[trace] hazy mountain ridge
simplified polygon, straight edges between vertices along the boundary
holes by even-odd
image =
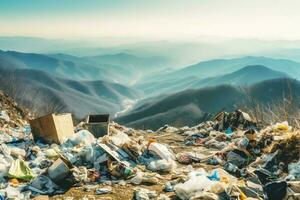
[[[132,100],[139,98],[141,94],[135,90],[119,84],[102,81],[77,81],[55,77],[48,73],[43,71],[31,69],[19,69],[13,70],[3,69],[0,64],[0,71],[2,75],[0,79],[0,88],[4,91],[13,96],[20,102],[29,107],[33,106],[43,111],[43,107],[46,101],[49,104],[56,103],[52,106],[60,109],[60,111],[73,112],[78,119],[89,113],[106,112],[112,114],[112,115],[122,109],[122,102],[127,99]]]
[[[122,110],[124,101],[133,101],[142,98],[133,109],[124,115],[117,118],[122,123],[134,126],[152,127],[159,121],[158,126],[165,125],[160,123],[192,124],[208,118],[210,114],[216,112],[225,107],[232,110],[235,104],[245,100],[245,96],[238,87],[248,85],[250,89],[256,83],[272,79],[296,77],[300,71],[300,64],[294,61],[261,57],[246,57],[231,59],[221,59],[202,62],[196,65],[190,66],[169,72],[168,67],[163,57],[142,57],[124,53],[94,56],[79,57],[66,54],[52,54],[48,55],[33,53],[25,53],[10,51],[0,51],[0,60],[1,74],[8,74],[1,77],[3,91],[11,89],[8,83],[14,83],[21,93],[18,97],[19,101],[29,106],[33,96],[37,96],[36,107],[41,109],[44,102],[50,99],[58,104],[61,111],[74,112],[77,117],[82,117],[86,114],[93,112],[114,114]],[[190,117],[177,118],[176,114]],[[126,83],[131,86],[125,86],[119,83]],[[211,101],[212,97],[220,101]],[[12,69],[15,74],[11,77]]]
[[[254,84],[254,83],[270,79],[282,78],[286,78],[291,77],[283,72],[272,70],[265,66],[261,65],[250,65],[239,69],[234,72],[207,78],[200,78],[195,75],[194,76],[186,77],[178,79],[168,79],[156,82],[146,83],[140,84],[137,88],[144,91],[145,94],[154,95],[158,95],[161,93],[172,93],[182,91],[188,89],[194,89],[225,84],[240,86]]]
[[[230,59],[218,59],[205,61],[189,66],[174,71],[166,74],[164,74],[159,77],[154,77],[153,80],[158,81],[156,80],[164,79],[164,77],[172,78],[196,76],[200,78],[216,76],[231,73],[244,67],[250,65],[262,65],[267,67],[273,70],[285,72],[289,75],[294,78],[300,77],[300,63],[291,60],[283,59],[277,59],[265,57],[248,56],[246,57],[241,57]]]
[[[142,105],[138,105],[137,108],[128,113],[127,114],[116,119],[118,122],[139,128],[157,128],[167,123],[175,126],[178,124],[194,125],[202,121],[207,120],[208,117],[223,109],[230,111],[242,105],[249,105],[249,95],[256,103],[261,104],[273,103],[283,99],[285,95],[291,95],[296,97],[300,95],[300,82],[292,79],[273,79],[271,80],[263,81],[244,88],[240,88],[228,85],[223,85],[199,89],[187,90],[164,97],[152,103],[145,100]],[[288,94],[290,90],[292,94]],[[174,119],[172,121],[168,119]]]
[[[286,78],[290,77],[290,76],[283,72],[273,70],[265,66],[261,65],[248,65],[232,73],[227,74],[219,76],[212,78],[208,78],[200,80],[196,82],[191,86],[192,88],[203,87],[219,85],[224,84],[228,84],[238,86],[249,85],[266,80],[273,79],[282,78]]]
[[[113,55],[104,55],[93,57],[78,57],[65,54],[58,54],[48,55],[33,53],[24,53],[13,51],[0,51],[0,60],[7,60],[4,62],[10,62],[15,63],[15,68],[24,68],[42,70],[59,77],[80,80],[103,80],[125,84],[133,84],[141,77],[143,73],[154,71],[168,66],[166,60],[160,57],[139,57],[132,55],[122,53]]]

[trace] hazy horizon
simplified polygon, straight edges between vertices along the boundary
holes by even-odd
[[[296,40],[300,39],[300,29],[297,25],[300,18],[300,14],[297,9],[300,5],[300,1],[292,0],[285,1],[281,0],[267,0],[263,1],[255,0],[249,1],[227,0],[191,0],[187,3],[179,0],[152,1],[130,0],[97,1],[93,0],[89,1],[70,0],[54,1],[36,1],[32,0],[24,1],[9,0],[11,1],[0,1],[0,16],[1,36],[24,36],[48,38],[71,39],[106,38],[137,38],[140,40],[179,40],[194,39],[205,36],[232,38],[252,38],[274,40]]]

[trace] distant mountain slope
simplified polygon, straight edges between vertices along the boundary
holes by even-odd
[[[248,100],[248,96],[250,96],[259,103],[269,103],[274,102],[283,98],[283,96],[291,91],[292,95],[299,96],[300,94],[300,82],[290,79],[273,79],[254,84],[254,85],[247,87],[247,94],[242,90],[232,86],[224,85],[213,87],[194,90],[188,90],[159,98],[153,102],[153,97],[149,101],[144,100],[142,104],[138,104],[132,111],[116,119],[117,122],[125,124],[129,126],[140,128],[157,128],[167,123],[171,125],[194,125],[200,122],[208,119],[211,113],[213,114],[223,109],[230,111],[234,110],[235,107],[244,103],[247,105]]]
[[[80,80],[90,80],[92,79],[97,80],[101,79],[102,80],[109,80],[110,74],[108,70],[97,67],[91,65],[79,63],[79,64],[71,61],[61,60],[41,54],[31,53],[25,53],[10,51],[0,51],[0,60],[5,60],[7,62],[14,63],[14,68],[25,69],[30,69],[41,70],[49,73],[52,75],[64,78],[70,78]],[[4,66],[5,62],[1,62],[2,66]]]
[[[231,110],[234,109],[234,104],[243,98],[243,96],[240,91],[235,88],[231,86],[218,86],[218,87],[198,89],[199,90],[188,90],[170,95],[161,99],[154,103],[149,102],[145,102],[141,105],[137,105],[136,109],[132,110],[129,114],[122,116],[116,119],[117,122],[129,125],[130,126],[142,128],[157,128],[169,122],[171,125],[175,125],[174,123],[190,125],[195,124],[207,119],[207,113],[212,113],[217,112],[226,107]],[[149,117],[153,123],[147,122]],[[173,119],[173,121],[167,120],[168,118]],[[146,123],[150,126],[145,126]],[[188,115],[185,113],[190,113]]]
[[[226,84],[238,86],[249,85],[266,80],[280,78],[288,78],[289,76],[285,73],[273,70],[261,65],[249,65],[238,70],[232,73],[227,74],[209,78],[200,79],[195,76],[178,79],[165,80],[163,81],[152,83],[148,83],[140,84],[137,88],[144,91],[146,94],[157,95],[161,93],[172,93],[188,89],[194,89],[206,87],[210,86],[214,86]]]
[[[203,79],[194,83],[194,84],[190,86],[193,88],[218,85],[225,84],[235,85],[238,86],[249,85],[266,80],[281,78],[288,78],[289,76],[285,73],[269,69],[270,68],[260,65],[250,65],[245,67],[244,67],[232,73],[219,76],[212,78]]]
[[[137,70],[145,70],[153,71],[153,67],[157,69],[159,69],[163,67],[167,64],[167,60],[163,57],[156,56],[148,57],[139,57],[131,54],[125,53],[116,53],[118,54],[113,54],[103,55],[88,57],[84,57],[85,59],[92,60],[99,63],[106,64],[116,65],[135,68]]]
[[[11,96],[15,97],[20,102],[27,107],[34,108],[39,114],[44,114],[48,112],[59,111],[73,112],[77,118],[81,118],[90,113],[108,113],[113,114],[121,110],[123,101],[127,99],[135,99],[139,97],[140,93],[136,90],[130,89],[122,85],[103,81],[78,81],[60,78],[53,76],[49,73],[38,70],[28,69],[22,69],[10,70],[2,68],[0,64],[0,71],[1,75],[0,80],[0,88]]]
[[[231,59],[221,59],[208,61],[199,63],[182,69],[178,71],[171,75],[181,74],[181,76],[193,75],[197,74],[201,76],[214,76],[232,72],[237,70],[245,66],[250,65],[262,65],[266,66],[271,69],[274,70],[285,72],[294,78],[300,78],[300,63],[294,61],[283,59],[276,59],[264,57],[257,57],[250,56],[246,57]]]
[[[129,85],[136,83],[146,72],[151,72],[156,70],[160,70],[165,67],[167,62],[164,58],[158,57],[139,57],[132,55],[123,53],[112,55],[105,55],[90,57],[78,57],[65,54],[54,54],[48,55],[33,53],[24,53],[12,51],[0,51],[0,61],[3,66],[7,63],[13,63],[15,68],[24,69],[32,69],[41,70],[62,78],[81,80],[102,80],[124,84]]]
[[[122,81],[122,79],[128,78],[128,83],[133,84],[139,81],[145,75],[150,72],[161,71],[169,66],[168,60],[166,58],[157,56],[145,57],[141,57],[126,53],[115,53],[117,54],[112,54],[93,56],[81,57],[77,57],[65,54],[54,54],[50,56],[60,59],[66,60],[74,62],[87,64],[100,67],[105,66],[110,66],[105,68],[107,70],[112,74],[116,75],[115,82],[117,79]]]
[[[294,78],[300,78],[300,63],[291,60],[281,59],[276,59],[265,57],[259,57],[249,56],[245,57],[230,59],[219,59],[206,61],[195,64],[169,73],[163,74],[152,79],[145,80],[145,82],[152,82],[164,80],[168,79],[172,79],[188,77],[195,76],[202,79],[203,78],[212,77],[226,74],[231,73],[244,67],[250,65],[262,65],[267,67],[273,70],[284,72],[290,76]]]

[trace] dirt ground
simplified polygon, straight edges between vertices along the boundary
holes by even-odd
[[[95,194],[95,190],[93,190],[89,192],[84,191],[83,187],[73,188],[72,188],[64,194],[62,195],[57,195],[53,197],[49,199],[56,200],[72,200],[70,199],[77,200],[86,199],[93,200],[91,199],[98,200],[96,199],[103,200],[113,200],[111,199],[118,200],[129,200],[133,199],[134,192],[133,188],[137,187],[137,186],[133,185],[129,184],[124,185],[126,186],[118,185],[116,185],[112,186],[112,193],[108,194],[97,195]],[[148,186],[142,185],[138,186],[139,187],[148,188],[146,189],[158,191],[157,192],[158,194],[163,193],[164,193],[162,190],[164,181],[162,181],[159,185]],[[173,192],[169,193],[165,193],[172,198],[175,198],[175,194]],[[100,189],[102,185],[99,185]]]

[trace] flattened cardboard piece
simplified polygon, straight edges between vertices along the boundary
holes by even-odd
[[[128,168],[129,167],[134,163],[129,162],[130,157],[129,156],[126,152],[121,149],[117,147],[112,144],[106,145],[108,144],[99,143],[99,145],[104,151],[118,162],[125,164]]]

